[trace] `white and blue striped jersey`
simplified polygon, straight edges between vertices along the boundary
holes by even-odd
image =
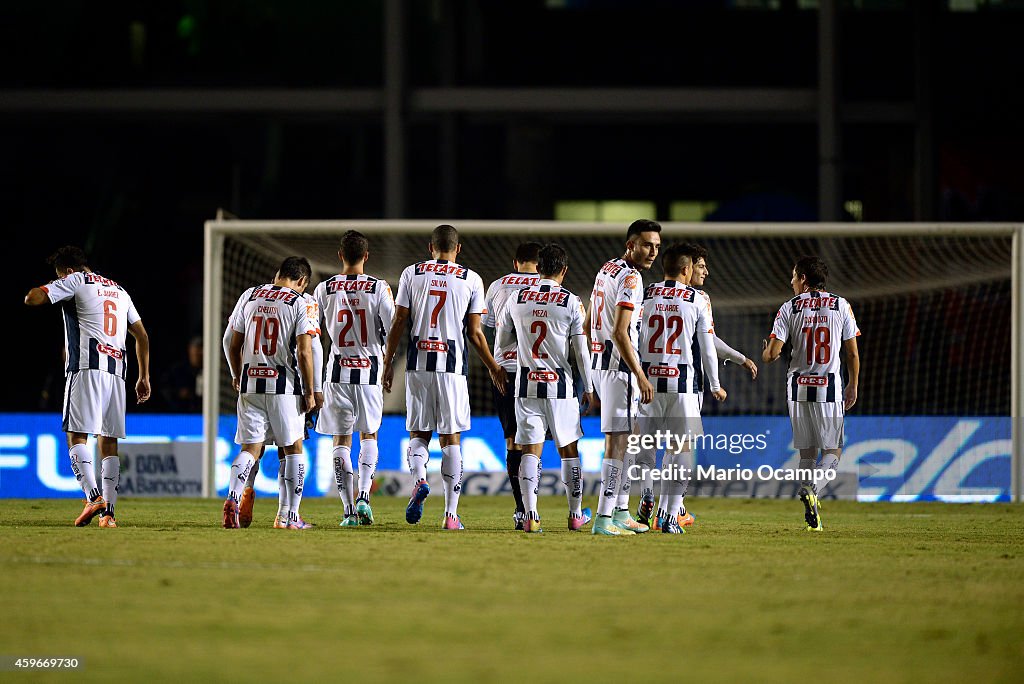
[[[570,340],[575,336],[584,336],[584,310],[580,298],[551,279],[540,279],[537,285],[520,290],[513,299],[509,301],[500,324],[510,330],[514,329],[516,337],[518,369],[514,385],[515,396],[522,398],[563,399],[577,396],[570,360]]]
[[[498,328],[503,318],[504,312],[508,304],[520,290],[539,284],[540,276],[536,273],[530,273],[512,272],[491,283],[485,297],[487,312],[483,321],[484,325],[495,329],[495,339],[493,353],[495,360],[507,371],[514,373],[518,367],[517,358],[517,348],[515,343],[502,348],[498,342]]]
[[[616,258],[604,264],[597,275],[591,297],[591,336],[592,368],[596,370],[612,370],[629,372],[629,368],[622,359],[612,340],[616,312],[619,307],[630,310],[629,334],[632,347],[637,350],[638,338],[643,301],[643,285],[640,273],[634,265],[621,258]]]
[[[797,296],[782,305],[776,316],[771,337],[792,345],[787,382],[787,398],[791,401],[822,402],[842,402],[842,388],[840,351],[842,342],[861,335],[850,305],[844,298],[826,291],[810,291]]]
[[[640,339],[640,359],[642,368],[657,393],[684,393],[703,394],[705,370],[711,375],[711,388],[717,391],[717,355],[710,368],[704,369],[701,348],[708,346],[714,352],[714,345],[701,345],[700,341],[707,342],[714,333],[709,310],[700,291],[674,280],[667,280],[651,284],[644,290],[643,311]]]
[[[391,327],[395,310],[391,289],[386,281],[364,274],[338,274],[320,283],[315,289],[314,298],[325,319],[324,331],[330,336],[331,351],[325,375],[328,382],[347,384],[380,385],[382,380],[380,371],[387,334]]]
[[[319,321],[312,320],[309,315],[316,315],[316,305],[312,299],[291,289],[271,284],[265,284],[246,290],[239,299],[229,321],[232,330],[244,336],[242,351],[242,367],[239,379],[241,393],[251,394],[302,395],[302,384],[296,352],[298,336],[306,334],[316,337]]]
[[[396,304],[410,310],[410,325],[406,370],[468,374],[467,342],[465,332],[465,321],[469,314],[486,314],[485,294],[480,276],[473,271],[457,263],[433,259],[411,265],[404,270],[400,278]]]
[[[66,374],[84,369],[103,370],[124,379],[126,375],[127,357],[125,343],[128,326],[138,321],[140,317],[127,291],[114,281],[90,271],[78,271],[42,287],[52,304],[60,302],[64,320],[66,364]]]

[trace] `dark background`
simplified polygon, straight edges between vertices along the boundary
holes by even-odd
[[[94,268],[130,289],[153,339],[154,377],[185,356],[186,341],[201,331],[202,229],[220,206],[244,218],[404,218],[551,219],[557,200],[641,199],[656,202],[658,219],[667,219],[670,202],[686,198],[715,202],[731,220],[817,220],[819,155],[817,111],[776,115],[661,112],[437,112],[416,104],[417,90],[439,88],[753,88],[815,91],[819,80],[817,2],[473,1],[436,0],[404,4],[405,197],[398,212],[385,199],[385,127],[381,109],[326,111],[206,106],[204,94],[288,89],[327,92],[380,94],[385,84],[384,2],[199,1],[86,3],[44,1],[0,6],[0,195],[14,281],[9,341],[18,351],[0,410],[38,410],[47,372],[60,383],[61,318],[52,310],[27,311],[20,301],[25,291],[52,278],[44,258],[62,243],[79,243],[93,256]],[[862,201],[864,221],[1020,221],[1024,216],[1021,35],[1024,2],[838,2],[841,200]],[[118,95],[183,92],[180,107],[126,107]],[[68,106],[84,93],[110,99],[110,108]],[[915,167],[926,177],[915,187]]]

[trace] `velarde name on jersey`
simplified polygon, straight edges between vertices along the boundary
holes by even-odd
[[[469,269],[461,265],[447,262],[426,261],[414,264],[414,272],[417,276],[429,273],[436,273],[442,275],[450,275],[464,280],[467,279]]]

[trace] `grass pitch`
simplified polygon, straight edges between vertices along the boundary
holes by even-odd
[[[0,675],[9,681],[272,681],[527,682],[680,680],[697,681],[957,682],[1020,681],[1024,674],[1024,508],[1008,505],[875,504],[825,502],[823,535],[804,532],[799,501],[700,499],[687,501],[699,521],[685,537],[654,533],[621,540],[565,531],[565,499],[541,499],[544,535],[511,532],[510,500],[465,496],[461,506],[467,531],[455,533],[438,530],[441,496],[430,496],[423,521],[415,527],[404,523],[404,499],[378,497],[374,502],[377,524],[371,528],[338,529],[338,501],[324,498],[303,500],[304,517],[319,527],[303,532],[270,529],[276,501],[259,499],[253,528],[235,531],[219,529],[221,501],[122,499],[118,530],[71,527],[82,506],[75,500],[9,501],[0,536],[0,606],[0,655],[84,657],[85,670],[77,673]]]

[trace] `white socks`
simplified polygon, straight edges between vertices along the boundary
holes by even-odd
[[[600,516],[611,516],[618,498],[622,473],[623,461],[619,460],[605,459],[602,462],[602,481],[597,513]]]
[[[277,516],[287,522],[287,506],[288,498],[287,489],[285,481],[285,464],[283,454],[279,453],[278,474],[279,498],[279,506]]]
[[[829,481],[825,476],[826,473],[836,470],[840,461],[840,455],[833,453],[825,453],[822,456],[819,468],[821,472],[821,478],[815,480],[815,486],[816,494],[823,492]]]
[[[284,455],[284,480],[286,488],[286,513],[288,522],[296,522],[299,518],[299,509],[304,483],[305,467],[301,460],[300,454]]]
[[[245,488],[253,488],[254,486],[255,479],[259,472],[260,468],[261,459],[257,459],[250,470],[245,482]]]
[[[641,479],[641,495],[653,494],[654,490],[654,481],[652,472],[656,466],[656,451],[646,449],[636,456],[635,460],[636,464],[642,466]]]
[[[416,481],[427,480],[426,466],[429,459],[428,442],[420,438],[411,438],[409,442],[407,458],[410,472]],[[461,463],[460,465],[460,479],[461,477]]]
[[[97,486],[93,456],[85,444],[76,444],[69,449],[69,453],[73,472],[79,482],[87,500],[92,501],[101,494]]]
[[[619,494],[617,500],[616,508],[625,510],[629,510],[629,503],[631,484],[629,473],[630,467],[634,465],[636,461],[636,455],[625,454],[623,462],[623,468],[620,481],[621,483]]]
[[[106,502],[106,513],[112,516],[114,515],[114,510],[117,500],[120,472],[120,460],[118,456],[109,456],[103,458],[101,465],[102,487],[102,494]]]
[[[343,514],[347,517],[355,514],[354,493],[353,489],[354,481],[354,473],[350,457],[351,448],[347,446],[336,446],[333,450],[333,462],[336,486],[344,508]]]
[[[368,501],[378,461],[378,444],[376,439],[362,439],[360,442],[360,448],[358,468],[358,497]]]
[[[664,518],[678,513],[681,507],[687,481],[681,479],[663,480],[661,484],[661,494],[657,514],[659,518]],[[673,466],[680,468],[684,466],[684,454],[666,454],[663,461],[663,468],[667,469]]]
[[[569,511],[570,516],[580,516],[582,499],[583,481],[581,463],[580,459],[578,458],[564,459],[561,462],[561,480],[565,488]]]
[[[237,503],[240,499],[241,494],[244,488],[250,472],[255,462],[255,457],[250,453],[242,450],[234,460],[231,466],[229,482],[229,492],[228,497]]]
[[[442,448],[442,457],[441,472],[443,480],[445,496],[445,514],[453,517],[457,516],[458,501],[461,492],[462,468],[462,458],[460,445],[451,445]],[[422,480],[426,478],[425,465],[426,461],[424,460]],[[410,460],[412,459],[411,446],[410,448]],[[420,442],[424,440],[411,440]]]
[[[533,514],[535,519],[537,516],[537,504],[539,480],[539,473],[540,459],[535,455],[524,453],[521,460],[520,467],[520,486],[524,504],[525,511],[528,515]]]

